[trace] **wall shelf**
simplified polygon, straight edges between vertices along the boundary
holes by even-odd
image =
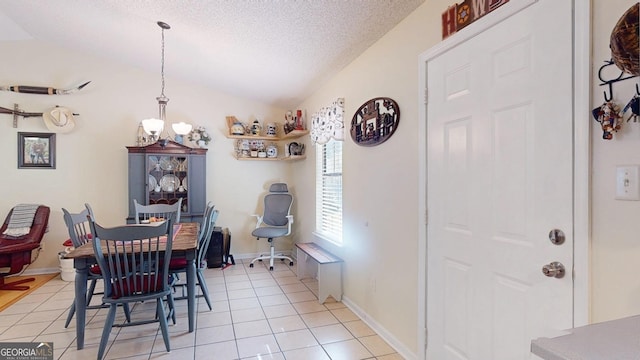
[[[274,158],[270,158],[248,157],[236,157],[236,160],[243,161],[295,161],[302,160],[306,159],[306,155],[299,155],[295,156],[279,157]]]
[[[294,130],[290,132],[281,136],[274,136],[252,135],[232,135],[228,132],[225,136],[230,139],[240,139],[259,140],[282,141],[290,139],[294,139],[299,138],[308,134],[309,134],[309,130]]]
[[[231,131],[232,124],[236,121],[235,117],[227,117],[227,129],[225,136],[229,139],[235,140],[234,149],[234,156],[237,160],[246,161],[295,161],[307,159],[305,155],[290,155],[288,149],[291,143],[282,145],[280,143],[289,140],[294,140],[305,136],[309,134],[310,130],[294,130],[285,134],[281,124],[277,124],[277,131],[275,136],[268,136],[263,134],[257,135],[246,134],[244,135],[233,135]],[[252,142],[261,142],[260,146],[269,154],[268,146],[272,142],[277,148],[277,152],[278,156],[274,157],[263,157],[244,155],[241,154],[247,154],[248,146],[254,146],[257,144],[250,145]],[[293,147],[298,147],[294,143]]]

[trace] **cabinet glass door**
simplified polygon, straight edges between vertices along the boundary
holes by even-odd
[[[182,198],[182,212],[188,213],[188,183],[187,179],[188,163],[188,157],[177,155],[147,155],[148,186],[147,190],[148,198],[148,204],[173,204],[177,202]]]

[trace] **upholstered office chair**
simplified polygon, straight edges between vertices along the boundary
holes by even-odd
[[[86,204],[86,208],[82,211],[78,213],[71,213],[66,209],[62,207],[64,221],[67,227],[71,242],[75,248],[77,248],[91,241],[93,237],[90,230],[90,226],[88,216],[95,219],[90,206]],[[93,295],[101,295],[104,293],[95,293],[97,281],[103,279],[101,271],[97,263],[89,268],[88,279],[90,283],[86,298],[87,309],[95,309],[109,306],[104,304],[98,305],[90,305]],[[75,313],[75,301],[73,301],[71,306],[64,326],[67,328],[71,321]],[[125,317],[130,321],[130,312],[127,304],[124,304]]]
[[[21,204],[13,208],[9,213],[0,229],[0,267],[5,267],[9,268],[6,272],[0,273],[0,290],[28,290],[30,286],[22,284],[36,280],[34,278],[29,278],[16,281],[9,283],[4,281],[6,276],[20,273],[26,265],[32,264],[32,251],[39,248],[47,228],[50,212],[50,208],[43,205],[37,205]],[[16,216],[13,215],[15,211]]]
[[[290,235],[291,233],[291,226],[293,222],[293,217],[290,212],[293,201],[293,197],[288,191],[287,185],[283,183],[274,183],[269,187],[269,192],[264,199],[264,212],[262,216],[256,214],[257,220],[256,228],[252,233],[257,239],[266,238],[270,245],[270,255],[261,255],[251,261],[250,267],[253,267],[255,261],[269,260],[269,269],[273,271],[274,265],[274,259],[288,260],[290,266],[293,266],[293,261],[291,257],[280,254],[276,255],[273,239]]]
[[[177,202],[171,205],[167,204],[159,204],[143,205],[138,203],[136,199],[134,199],[135,217],[135,221],[137,224],[148,221],[153,217],[154,218],[164,220],[172,218],[174,225],[180,222],[181,207],[183,198],[179,198]]]
[[[154,319],[139,320],[117,325],[122,326],[144,325],[153,322],[159,322],[166,350],[170,352],[170,344],[167,320],[171,317],[174,309],[169,280],[169,261],[172,252],[173,232],[173,223],[170,219],[163,222],[159,222],[152,226],[146,225],[128,225],[110,228],[104,228],[93,221],[90,222],[91,231],[95,238],[93,242],[94,253],[104,277],[104,291],[103,302],[109,305],[109,310],[105,323],[98,351],[98,360],[102,359],[109,340],[109,335],[114,324],[117,305],[152,300],[156,300],[156,310]],[[169,307],[169,314],[166,313],[164,301],[166,297]]]
[[[205,212],[198,236],[198,245],[196,261],[196,272],[198,284],[210,310],[212,310],[212,306],[208,290],[202,270],[206,269],[206,262],[205,260],[211,237],[218,215],[218,210],[214,210],[214,204],[208,203]],[[178,287],[182,288],[183,295],[179,297],[174,297],[175,300],[186,299],[184,292],[184,288],[187,284],[184,282],[179,281],[179,274],[187,272],[187,262],[185,258],[175,258],[170,260],[170,273],[174,276],[175,280],[173,284],[174,290]]]

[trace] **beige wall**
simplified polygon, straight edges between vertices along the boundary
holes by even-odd
[[[3,218],[16,203],[42,203],[51,207],[50,228],[45,237],[45,249],[29,271],[49,271],[58,268],[57,252],[63,250],[62,243],[68,237],[63,221],[61,207],[73,212],[81,210],[86,202],[91,204],[99,221],[109,225],[123,224],[127,214],[127,146],[134,145],[140,119],[157,116],[158,106],[155,99],[159,94],[159,75],[156,62],[151,62],[150,69],[138,69],[123,65],[112,59],[98,58],[33,41],[17,42],[0,42],[0,54],[14,54],[0,58],[0,84],[68,87],[91,80],[89,85],[76,94],[61,96],[34,95],[5,92],[0,93],[0,107],[11,107],[17,102],[24,111],[42,112],[56,105],[66,106],[79,114],[74,132],[57,135],[57,166],[55,170],[31,169],[17,169],[17,132],[49,132],[41,118],[20,119],[18,129],[13,129],[10,115],[0,115],[0,148],[3,179],[0,188],[0,213]],[[167,76],[165,93],[170,99],[167,108],[167,117],[170,122],[186,121],[195,125],[204,125],[214,137],[207,156],[207,198],[215,203],[220,212],[218,224],[231,228],[234,254],[256,254],[259,245],[268,246],[247,235],[256,222],[250,215],[256,212],[260,198],[271,181],[287,181],[287,165],[273,162],[241,162],[233,159],[233,141],[225,138],[222,133],[226,129],[225,116],[234,115],[244,121],[255,118],[276,120],[283,118],[284,110],[214,92],[192,84],[186,84]]]
[[[354,303],[394,337],[398,341],[395,345],[408,353],[417,354],[418,305],[417,301],[418,263],[418,148],[418,55],[440,41],[440,12],[450,4],[445,1],[428,1],[419,8],[301,105],[311,114],[339,97],[345,97],[345,115],[346,137],[343,150],[343,208],[344,246],[338,247],[313,236],[314,219],[311,215],[301,219],[297,226],[303,240],[320,242],[344,259],[344,289],[347,300]],[[381,145],[373,147],[362,147],[355,144],[348,135],[351,118],[360,105],[373,97],[390,97],[399,104],[401,114],[398,128],[392,137]],[[305,192],[298,195],[300,213],[315,214],[314,161],[307,161],[297,165],[293,175],[296,184],[310,184]]]
[[[593,161],[592,180],[592,321],[597,322],[633,315],[640,314],[640,244],[640,201],[627,201],[615,200],[615,165],[640,165],[640,123],[625,123],[622,130],[609,141],[603,140],[599,124],[590,118],[592,125],[592,157]],[[610,60],[609,38],[617,21],[627,9],[637,2],[633,0],[595,0],[593,4],[593,29],[592,33],[593,55],[593,81],[592,108],[599,106],[604,102],[603,92],[606,88],[599,86],[598,71],[604,60]],[[636,78],[614,84],[614,101],[623,108],[635,93],[635,86],[640,78]],[[614,77],[620,73],[613,71]]]

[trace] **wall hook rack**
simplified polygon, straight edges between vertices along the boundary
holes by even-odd
[[[605,63],[598,71],[598,76],[601,82],[599,85],[602,86],[608,86],[608,95],[606,90],[603,92],[604,96],[605,102],[610,102],[613,98],[613,83],[622,81],[637,77],[637,75],[631,75],[624,77],[624,71],[620,71],[620,74],[615,78],[607,80],[603,79],[602,71],[606,68],[614,64],[613,60],[609,60],[603,62]],[[640,95],[639,87],[638,89],[638,84],[636,84],[636,92]]]
[[[21,116],[26,118],[27,117],[41,117],[44,115],[41,113],[26,112],[20,109],[18,104],[14,104],[14,105],[13,109],[3,108],[5,107],[0,107],[0,114],[12,114],[13,116],[13,128],[17,128],[18,121],[18,117]]]
[[[13,109],[5,108],[0,106],[0,114],[13,114],[13,127],[17,129],[18,121],[18,117],[24,117],[22,118],[33,117],[44,117],[44,114],[41,112],[28,112],[21,110],[18,104],[14,104]],[[73,116],[78,116],[78,113],[72,113]]]

